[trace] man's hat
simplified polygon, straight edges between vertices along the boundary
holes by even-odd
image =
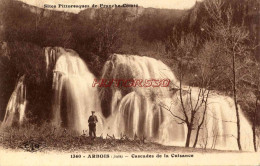
[[[95,111],[90,111],[93,113],[95,113]]]

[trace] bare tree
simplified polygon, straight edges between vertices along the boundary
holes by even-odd
[[[208,100],[211,95],[213,95],[214,94],[210,92],[221,78],[220,77],[222,70],[218,69],[220,65],[218,61],[214,61],[215,54],[217,54],[219,48],[215,41],[207,40],[199,52],[196,58],[196,65],[198,69],[197,76],[195,80],[197,86],[202,89],[202,102],[203,102],[201,115],[198,118],[198,122],[196,132],[195,140],[193,146],[195,148],[197,144],[199,136],[200,130],[202,127],[204,123],[206,116],[208,108],[209,103]]]
[[[253,78],[255,78],[255,90],[254,88],[255,96],[255,103],[254,108],[252,113],[252,117],[253,123],[252,122],[253,138],[254,149],[257,153],[258,148],[257,143],[257,139],[256,128],[258,121],[257,123],[260,106],[260,64],[257,64],[257,74],[256,72],[257,76]]]
[[[211,81],[212,81],[210,73],[211,63],[209,63],[210,59],[208,59],[205,55],[201,53],[201,56],[198,56],[196,49],[197,39],[193,34],[190,34],[181,36],[181,40],[176,42],[177,44],[172,44],[174,57],[178,64],[178,68],[179,84],[177,89],[174,89],[178,95],[178,99],[180,102],[181,107],[180,110],[171,110],[171,104],[169,107],[161,102],[161,106],[171,113],[171,114],[178,124],[185,124],[187,128],[187,133],[185,146],[189,148],[192,133],[192,129],[193,130],[197,129],[195,141],[193,147],[196,147],[199,135],[199,132],[204,121],[207,109],[207,102],[209,95],[210,90],[205,89],[210,87]],[[191,76],[186,74],[195,67],[193,66],[197,66],[197,70],[199,70],[198,74],[190,80]],[[185,85],[185,81],[190,83],[190,84],[198,86],[198,88],[194,88],[190,86]],[[195,82],[196,84],[191,83]]]
[[[179,97],[181,105],[181,117],[175,116],[173,117],[178,117],[179,120],[181,120],[181,123],[185,123],[187,127],[187,133],[185,147],[189,147],[190,143],[190,140],[196,115],[198,111],[202,104],[202,102],[200,102],[200,98],[202,90],[203,89],[199,89],[199,91],[194,107],[193,105],[192,90],[190,86],[188,90],[184,91],[183,88],[184,83],[183,83],[186,72],[193,61],[193,57],[191,55],[194,50],[195,46],[195,42],[196,40],[194,35],[190,34],[186,35],[188,36],[183,36],[179,44],[175,50],[174,52],[177,57],[179,70],[178,74],[179,78]],[[186,97],[186,103],[184,100],[184,94]]]
[[[257,131],[257,125],[259,125],[258,118],[259,120],[260,96],[260,65],[256,58],[252,58],[251,64],[246,71],[247,73],[242,79],[241,77],[241,82],[240,86],[242,90],[241,90],[240,94],[241,98],[242,96],[241,103],[247,111],[247,112],[252,123],[253,139],[254,150],[256,151],[258,150],[257,141],[257,134],[256,129]]]
[[[181,108],[180,113],[182,114],[178,114],[179,112],[176,115],[176,112],[172,111],[171,107],[173,103],[173,101],[170,106],[168,106],[162,102],[160,102],[160,106],[164,108],[165,110],[169,111],[171,115],[175,118],[177,123],[180,124],[186,124],[188,130],[187,133],[185,147],[189,147],[190,143],[191,136],[195,121],[196,117],[196,114],[198,114],[200,108],[203,103],[201,99],[202,91],[201,89],[199,90],[198,97],[195,102],[195,106],[194,103],[194,101],[192,96],[192,92],[193,93],[191,88],[188,88],[190,89],[186,91],[182,89],[178,90],[181,95],[180,99],[181,101]],[[185,91],[185,96],[186,102],[182,101],[184,100],[184,96],[183,91]]]
[[[209,93],[211,91],[207,90],[204,91],[203,93],[205,93],[205,92],[206,91],[207,95],[206,93],[205,100],[203,97],[204,102],[204,106],[203,113],[201,119],[201,120],[198,125],[196,133],[195,140],[193,146],[193,148],[195,148],[197,144],[199,136],[200,130],[203,124],[204,124],[206,112],[207,112],[207,108]],[[204,98],[204,94],[203,94],[203,95]]]
[[[227,77],[227,78],[231,84],[231,90],[234,102],[236,114],[237,124],[237,142],[239,150],[242,150],[240,138],[240,118],[238,102],[238,87],[239,78],[241,78],[241,72],[248,64],[245,60],[246,56],[248,56],[247,44],[246,43],[249,37],[249,32],[246,28],[241,25],[238,25],[233,22],[233,17],[234,19],[233,13],[234,13],[231,7],[224,7],[225,3],[221,0],[206,0],[204,4],[206,10],[210,17],[212,21],[212,25],[205,28],[209,35],[213,37],[216,40],[221,41],[218,43],[222,43],[222,51],[225,56],[225,59],[230,66],[226,68],[226,72],[229,72],[230,76],[231,77]]]

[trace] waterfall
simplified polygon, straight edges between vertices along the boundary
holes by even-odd
[[[104,128],[105,132],[118,137],[123,134],[133,138],[136,135],[140,137],[145,137],[149,140],[155,141],[165,145],[173,145],[184,146],[187,133],[187,128],[185,124],[177,118],[172,116],[171,112],[179,117],[184,118],[180,98],[179,90],[173,92],[172,88],[179,89],[179,83],[171,70],[164,64],[160,61],[152,58],[129,55],[123,55],[113,54],[106,63],[103,69],[102,79],[163,79],[167,78],[171,80],[170,87],[133,87],[129,88],[112,86],[108,88],[100,87],[100,93],[102,105],[106,105],[110,107],[105,109],[107,115],[109,115],[107,119],[107,124]],[[236,150],[238,149],[236,139],[237,133],[235,109],[233,99],[211,92],[208,99],[207,111],[205,115],[205,119],[200,131],[197,147]],[[240,109],[241,130],[241,142],[243,150],[253,150],[252,139],[252,128]],[[199,92],[199,88],[185,86],[183,89],[183,99],[185,107],[190,107],[191,103],[195,104],[199,98],[200,103],[203,96]],[[195,139],[196,129],[202,117],[204,106],[202,105],[198,110],[194,122],[194,126],[195,130],[192,131],[191,141],[190,146],[192,146]],[[192,93],[184,93],[185,91]],[[188,116],[191,114],[188,112]]]
[[[44,52],[45,50],[45,55],[46,71],[46,76],[50,76],[48,74],[52,71],[55,66],[57,60],[62,54],[66,53],[66,50],[64,48],[60,47],[45,47]]]
[[[165,145],[184,146],[187,135],[187,125],[175,117],[185,119],[179,91],[183,92],[182,100],[185,109],[190,110],[193,108],[196,102],[202,103],[195,116],[190,146],[195,142],[196,130],[201,121],[205,106],[203,102],[205,95],[199,92],[203,89],[183,85],[181,90],[179,86],[179,82],[170,68],[160,61],[152,58],[132,55],[126,55],[112,54],[103,67],[101,80],[139,80],[139,84],[141,80],[162,80],[166,79],[170,80],[169,86],[148,87],[142,86],[135,86],[125,87],[120,84],[119,86],[93,86],[93,82],[97,81],[86,65],[76,52],[72,50],[59,47],[45,47],[46,72],[46,76],[52,79],[52,87],[53,92],[52,101],[52,124],[58,127],[63,127],[76,131],[80,134],[84,130],[88,130],[88,118],[91,114],[91,111],[95,111],[98,118],[97,129],[97,134],[110,135],[114,135],[118,138],[124,134],[133,139],[135,136],[144,137],[148,140],[160,143]],[[198,139],[197,147],[204,148],[210,148],[230,150],[237,150],[237,140],[236,113],[233,99],[215,92],[210,91],[206,108],[205,119],[200,131]],[[21,76],[11,96],[6,109],[6,112],[2,126],[10,126],[14,124],[21,125],[25,119],[25,110],[27,102],[26,97],[26,88],[24,82],[25,76]],[[251,126],[239,107],[241,130],[241,142],[243,150],[253,150],[252,133]],[[187,112],[188,117],[190,118],[190,112]]]
[[[25,111],[27,102],[26,97],[26,87],[24,83],[25,77],[26,76],[21,76],[18,81],[14,90],[11,96],[7,105],[5,116],[3,121],[1,127],[6,127],[14,125],[20,125],[24,122],[25,118]]]
[[[136,135],[142,137],[146,137],[152,140],[159,140],[160,134],[160,128],[167,117],[165,113],[158,103],[158,99],[162,101],[166,100],[174,95],[170,90],[178,86],[178,81],[172,72],[170,68],[160,61],[152,58],[128,55],[123,55],[113,54],[106,63],[103,70],[102,79],[138,79],[143,80],[148,79],[170,79],[171,83],[169,87],[141,87],[137,86],[128,88],[111,86],[110,88],[101,88],[100,94],[101,94],[101,102],[107,102],[106,98],[111,95],[110,108],[106,110],[109,111],[108,123],[105,130],[110,134],[114,134],[118,136],[122,134],[126,134],[130,137],[134,137]]]
[[[52,88],[54,92],[53,99],[53,104],[52,108],[53,112],[53,117],[52,121],[54,125],[61,127],[65,127],[76,131],[81,134],[83,130],[88,130],[88,118],[91,114],[91,111],[95,111],[98,118],[99,123],[97,125],[97,132],[100,133],[103,125],[103,122],[97,88],[92,87],[92,83],[94,79],[93,74],[89,70],[84,62],[80,58],[76,52],[72,50],[59,48],[61,49],[51,50],[50,53],[53,54],[55,53],[58,58],[53,58],[56,62],[53,71],[53,83]]]

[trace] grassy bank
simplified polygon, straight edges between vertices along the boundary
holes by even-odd
[[[97,151],[104,152],[140,152],[185,152],[189,153],[194,152],[209,153],[228,152],[232,151],[223,151],[211,149],[189,148],[170,146],[166,146],[151,142],[141,138],[130,139],[125,136],[120,139],[116,139],[112,136],[98,136],[95,140],[91,140],[88,136],[84,134],[80,135],[74,132],[63,129],[57,129],[48,124],[45,124],[41,126],[33,125],[26,125],[22,127],[12,127],[0,130],[0,134],[1,146],[7,149],[22,150],[21,146],[26,142],[30,141],[34,141],[40,144],[40,150],[43,151],[53,151],[51,150],[67,152],[80,151],[93,152]]]

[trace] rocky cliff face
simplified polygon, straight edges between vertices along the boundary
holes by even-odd
[[[128,13],[128,16],[130,20],[134,20],[132,19],[140,17],[143,14],[146,9],[142,7],[135,7],[133,8],[115,8],[113,9],[116,14],[119,14]],[[78,13],[79,17],[82,18],[94,19],[97,13],[97,11],[100,9],[93,8],[90,8],[83,10]]]
[[[93,19],[96,15],[98,10],[100,10],[100,8],[89,8],[81,11],[77,14],[68,12],[56,11],[54,10],[44,9],[30,5],[23,3],[24,2],[15,1],[16,5],[17,5],[31,12],[40,16],[46,17],[50,17],[54,15],[56,15],[60,17],[65,19],[69,19],[75,16],[76,15],[81,18]],[[133,20],[143,15],[148,14],[152,14],[150,15],[157,14],[161,14],[169,17],[170,16],[174,15],[174,17],[179,18],[184,14],[186,10],[165,9],[146,8],[140,6],[138,7],[131,7],[117,8],[113,8],[114,12],[118,14],[128,13],[129,20]]]
[[[239,0],[241,1],[233,0],[223,0],[223,7],[226,7],[231,6],[233,10],[235,16],[234,19],[235,22],[240,23],[242,17],[244,17],[246,26],[253,26],[258,25],[259,27],[260,6],[260,0]],[[210,17],[209,16],[205,9],[203,0],[202,2],[196,2],[195,6],[188,11],[181,19],[181,23],[188,27],[190,29],[194,29],[195,26],[201,25],[203,20],[205,20]]]
[[[36,14],[43,17],[50,17],[54,15],[58,15],[62,18],[64,19],[68,19],[74,16],[75,14],[73,13],[58,11],[53,10],[45,9],[30,5],[26,4],[22,2],[16,1],[17,5],[20,6],[25,9],[31,12],[32,13]]]

